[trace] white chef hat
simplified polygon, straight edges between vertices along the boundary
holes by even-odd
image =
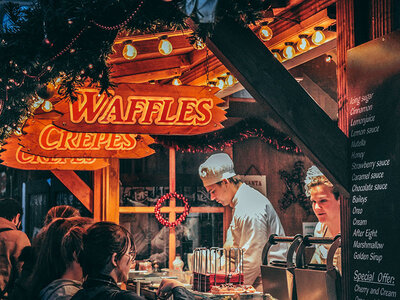
[[[199,175],[202,181],[204,186],[208,186],[232,177],[236,175],[233,162],[227,153],[219,153],[218,154],[214,154],[209,157],[204,163],[200,165],[199,170]]]
[[[332,183],[328,180],[326,176],[314,165],[307,170],[307,172],[306,177],[304,181],[305,185],[305,192],[308,197],[310,197],[311,196],[310,191],[310,186],[313,184],[319,183],[326,184],[329,186],[333,187]]]

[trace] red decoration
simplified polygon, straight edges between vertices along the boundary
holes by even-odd
[[[186,217],[189,213],[189,206],[188,201],[183,195],[175,193],[169,193],[159,198],[155,207],[155,208],[154,212],[157,219],[161,224],[170,228],[175,228],[176,226],[181,224],[186,218]],[[164,201],[170,199],[170,198],[174,198],[182,200],[185,205],[184,207],[184,211],[181,215],[176,221],[172,222],[170,222],[163,218],[160,211],[161,206]]]
[[[285,134],[277,130],[263,120],[251,118],[243,120],[228,128],[201,135],[187,136],[152,136],[155,138],[156,142],[168,148],[172,147],[177,151],[183,152],[196,153],[200,152],[207,153],[218,151],[223,151],[226,147],[230,147],[235,143],[247,140],[247,139],[257,137],[262,141],[274,147],[279,151],[283,151],[295,154],[303,155],[300,148]]]

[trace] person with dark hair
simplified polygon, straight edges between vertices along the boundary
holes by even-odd
[[[262,251],[271,234],[276,234],[280,236],[285,236],[283,227],[277,214],[271,202],[261,193],[240,180],[234,170],[234,165],[232,160],[227,153],[218,153],[210,156],[204,163],[199,166],[199,175],[205,188],[210,195],[211,200],[216,201],[222,205],[232,207],[233,211],[233,215],[231,223],[227,231],[226,240],[224,248],[228,250],[231,248],[242,248],[244,252],[243,255],[243,262],[244,284],[249,285],[253,285],[258,291],[262,291],[261,273],[260,266],[262,263]],[[287,244],[281,243],[270,248],[268,259],[271,260],[286,260]]]
[[[314,233],[314,236],[319,237],[334,237],[340,233],[340,203],[338,190],[316,166],[313,166],[308,169],[305,181],[305,191],[311,202],[313,210],[319,221],[316,226]],[[316,249],[310,263],[321,264],[326,264],[327,256],[329,248],[329,245],[316,245]],[[341,259],[340,250],[337,250],[334,257],[334,264],[341,273]]]
[[[23,213],[21,205],[14,199],[0,199],[0,299],[7,297],[12,291],[15,281],[18,277],[21,271],[22,265],[18,260],[19,257],[23,248],[30,246],[30,242],[26,234],[19,230],[21,226],[22,216]]]
[[[77,217],[81,216],[79,210],[71,206],[67,205],[59,205],[51,208],[47,213],[45,217],[44,224],[45,226],[49,224],[53,219],[58,218],[64,218]]]
[[[74,300],[104,300],[108,299],[121,300],[131,300],[144,299],[133,292],[129,290],[122,290],[118,287],[117,282],[127,282],[129,270],[135,259],[136,254],[133,236],[128,230],[121,226],[111,222],[99,222],[92,225],[87,231],[83,238],[83,251],[79,257],[79,261],[82,267],[84,273],[87,277],[83,285],[83,289],[77,292],[71,299]],[[187,299],[194,299],[191,293],[186,290],[180,283],[174,280],[164,281],[162,285],[165,289],[159,291],[159,295],[168,295],[172,293],[176,300]]]
[[[57,218],[52,221],[46,229],[43,237],[42,244],[35,266],[30,278],[30,294],[34,299],[49,300],[70,299],[81,287],[83,276],[82,269],[77,259],[82,250],[82,238],[86,227],[93,223],[93,219],[81,217],[73,217],[69,218]]]
[[[11,295],[10,299],[15,300],[25,300],[29,291],[30,287],[28,286],[30,279],[32,273],[41,247],[42,241],[49,226],[48,226],[54,219],[59,218],[63,218],[80,217],[79,210],[71,206],[67,205],[59,205],[51,208],[46,214],[44,222],[44,226],[39,232],[33,239],[31,247],[26,247],[24,250],[24,255],[19,258],[19,260],[23,265],[21,274],[20,278],[16,282],[14,291]]]

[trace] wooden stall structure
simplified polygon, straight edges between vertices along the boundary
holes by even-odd
[[[264,24],[260,22],[245,28],[227,16],[217,23],[205,46],[193,48],[187,37],[193,32],[189,29],[179,32],[161,32],[156,34],[132,35],[122,32],[114,42],[114,52],[108,59],[113,68],[112,80],[119,85],[110,99],[94,90],[83,90],[78,101],[72,104],[53,99],[54,111],[47,113],[39,111],[37,115],[27,123],[25,136],[11,138],[1,157],[9,166],[36,169],[49,168],[93,214],[96,220],[109,220],[118,222],[120,213],[152,213],[155,207],[119,207],[119,158],[150,156],[152,150],[145,147],[153,142],[151,135],[197,135],[231,126],[239,120],[250,117],[260,118],[287,134],[341,191],[343,247],[343,299],[352,299],[358,296],[354,289],[354,268],[359,262],[349,255],[354,251],[350,242],[355,231],[353,206],[349,202],[349,196],[354,196],[351,165],[354,160],[349,138],[352,117],[350,96],[354,97],[354,73],[348,78],[348,50],[377,38],[382,38],[398,28],[399,4],[394,0],[313,0],[309,1],[294,0],[290,1],[271,1],[276,5],[267,12],[265,18],[274,33],[272,38],[261,40],[259,34]],[[296,66],[322,55],[336,61],[337,87],[335,100],[318,90],[313,97],[301,87],[313,85],[296,79]],[[78,139],[84,145],[92,141],[106,140],[113,145],[123,141],[134,142],[137,152],[120,148],[116,149],[91,149],[73,148]],[[73,163],[77,159],[88,163],[79,167],[94,171],[94,185],[92,190],[72,171],[77,169]],[[399,288],[391,278],[399,277],[387,265],[394,257],[387,258],[377,271],[387,275],[392,292],[383,296],[394,299]],[[169,188],[172,193],[176,187],[176,151],[172,147],[169,151]],[[224,229],[229,225],[229,210],[218,207],[192,207],[191,212],[224,212]],[[161,213],[168,213],[171,222],[184,210],[172,199],[169,206],[161,209]],[[157,47],[161,36],[167,36],[174,48],[169,56],[158,52]],[[171,228],[169,238],[170,267],[175,254],[175,229]],[[287,53],[287,48],[300,42],[301,36],[307,36],[308,47]],[[322,26],[324,41],[310,43],[311,37]],[[135,45],[138,54],[133,58],[126,58],[126,45]],[[184,86],[173,86],[172,83],[179,77]],[[243,88],[248,92],[247,97],[238,96]],[[390,121],[398,107],[387,113]],[[220,91],[211,86],[221,82]],[[390,152],[396,161],[399,154]],[[393,171],[394,178],[398,178],[398,171]],[[235,158],[232,147],[228,151]],[[197,25],[187,22],[192,29]]]

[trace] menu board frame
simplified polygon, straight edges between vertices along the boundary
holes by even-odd
[[[349,154],[351,181],[350,199],[346,208],[349,214],[344,227],[348,229],[345,252],[349,266],[344,269],[350,273],[345,275],[345,279],[350,281],[348,286],[350,299],[397,299],[400,295],[400,281],[398,255],[400,244],[400,219],[400,87],[400,31],[396,32],[363,44],[348,51],[347,62],[349,134],[350,144]]]

